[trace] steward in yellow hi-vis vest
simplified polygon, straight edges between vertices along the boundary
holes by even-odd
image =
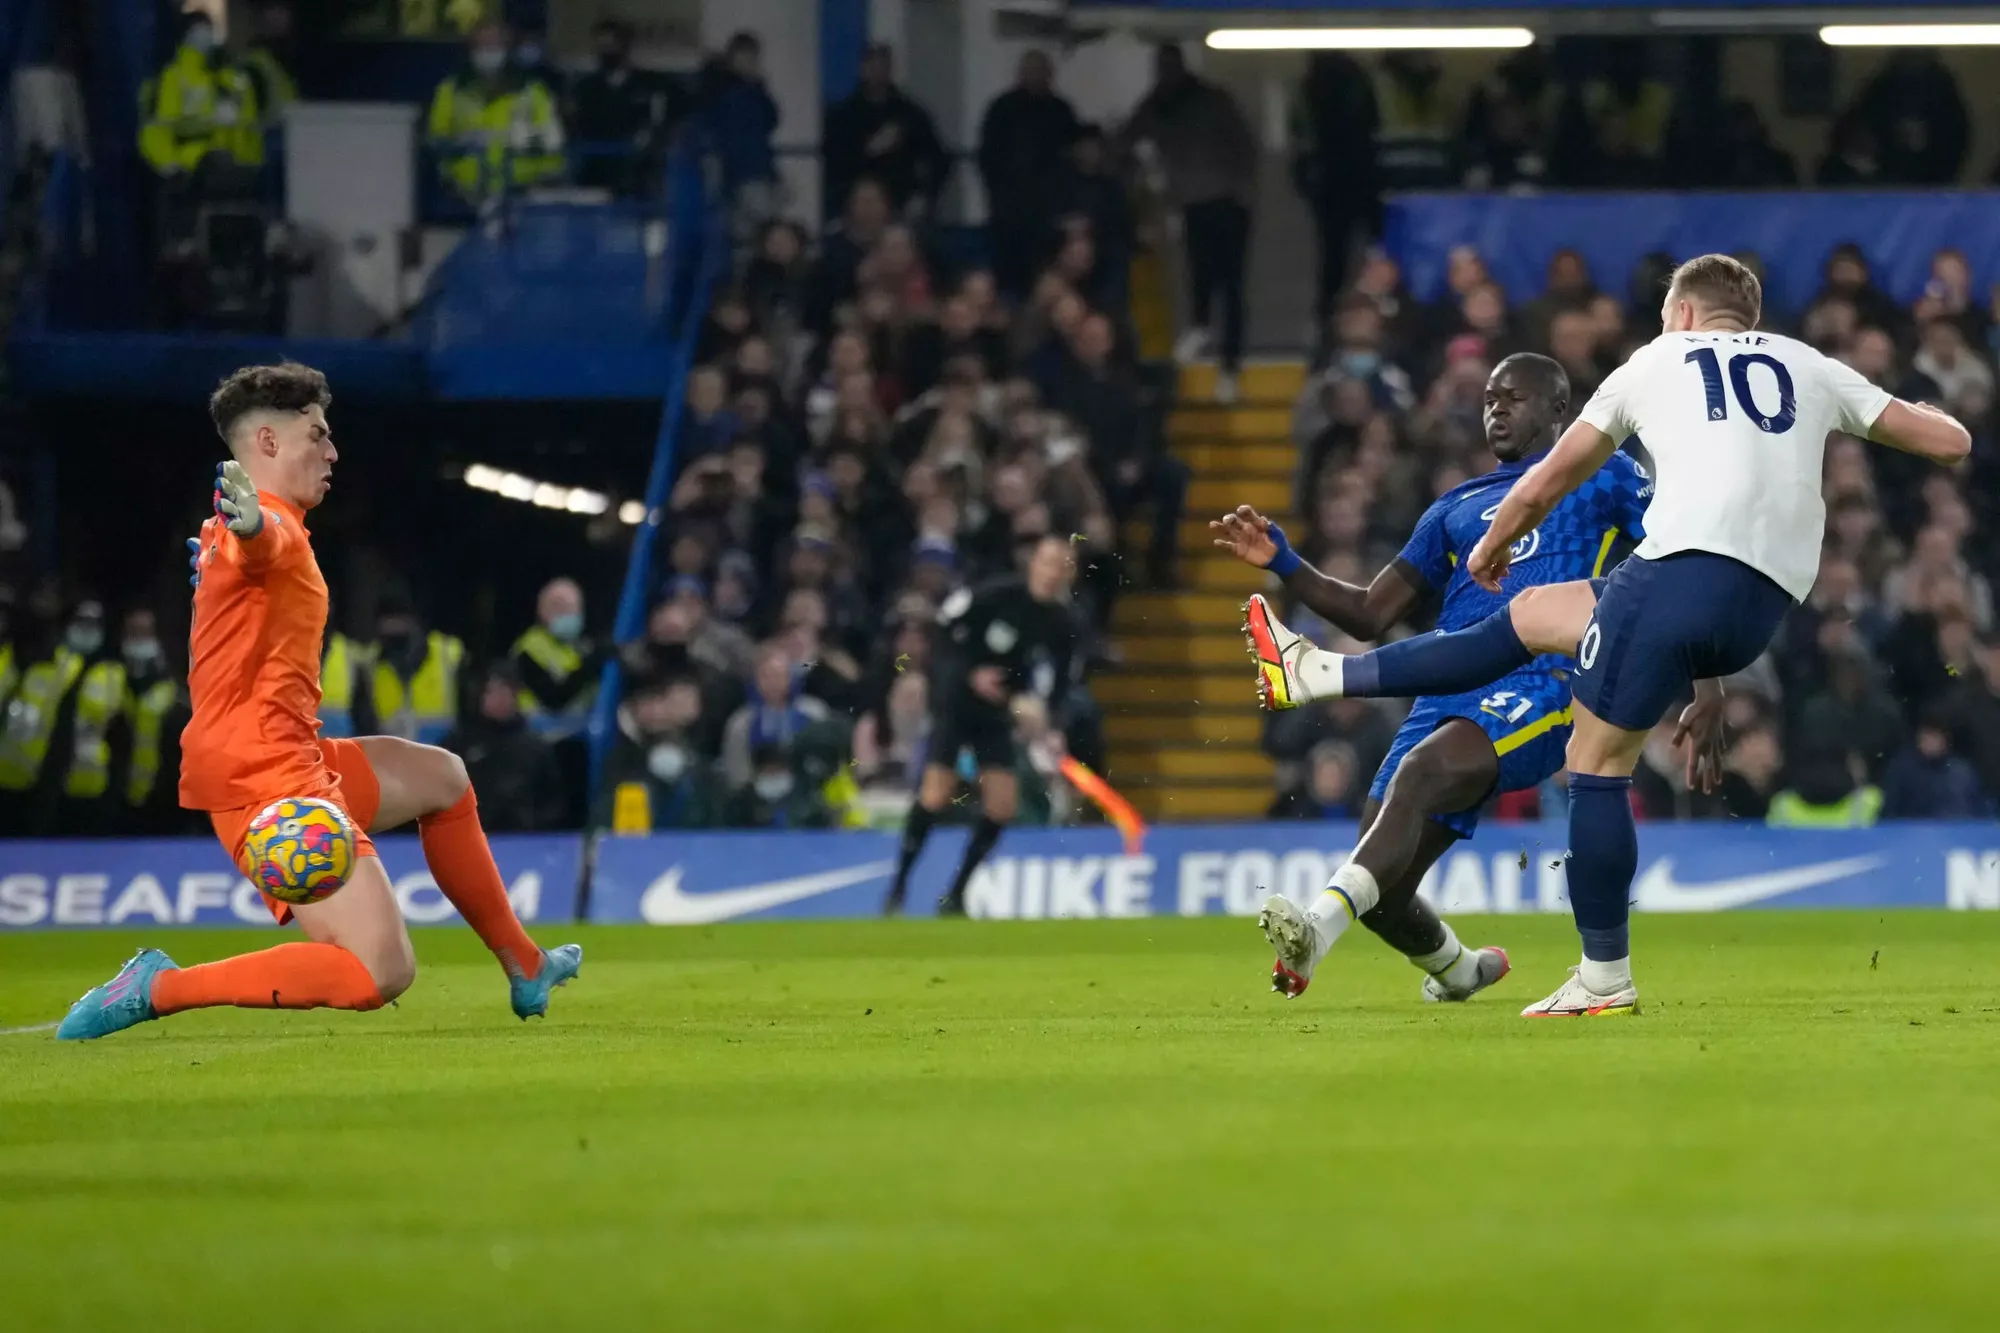
[[[138,141],[140,152],[156,174],[166,176],[192,172],[210,153],[219,153],[240,167],[255,168],[264,162],[263,117],[253,77],[222,49],[212,24],[203,17],[190,19],[181,44],[166,66],[142,86],[140,97],[141,126]]]
[[[1459,129],[1453,105],[1439,86],[1443,70],[1434,52],[1398,51],[1385,56],[1373,79],[1378,112],[1376,135],[1377,168],[1385,189],[1432,189],[1453,186],[1457,181],[1455,157]]]
[[[179,733],[191,713],[184,678],[170,669],[158,635],[156,618],[150,610],[136,608],[126,613],[122,623],[119,650],[125,687],[120,716],[113,732],[113,782],[122,807],[115,819],[118,832],[129,835],[164,835],[187,830],[192,820],[180,808],[178,795]]]
[[[462,641],[437,631],[422,636],[412,629],[391,628],[388,614],[376,644],[361,644],[345,635],[331,634],[322,664],[320,721],[325,736],[393,735],[427,744],[439,744],[453,729],[457,721],[464,654]]]
[[[39,783],[62,708],[84,674],[88,658],[65,643],[45,659],[31,664],[21,673],[19,684],[7,704],[4,719],[0,726],[0,792],[27,794]]]
[[[555,97],[543,83],[510,66],[507,28],[499,23],[482,23],[471,36],[468,65],[441,82],[433,97],[425,132],[441,171],[465,199],[478,201],[559,178],[564,174],[563,131]]]
[[[498,0],[397,0],[397,29],[400,36],[423,38],[464,36],[492,17],[498,8]]]
[[[1766,822],[1770,827],[1831,829],[1872,827],[1877,822],[1884,800],[1883,792],[1873,785],[1861,785],[1843,797],[1824,803],[1811,802],[1794,790],[1784,790],[1773,796],[1768,809]]]
[[[546,736],[558,736],[579,733],[588,719],[605,656],[585,635],[584,601],[580,586],[570,578],[555,578],[540,590],[536,604],[537,621],[509,648],[509,659],[522,684],[518,703],[531,728]]]

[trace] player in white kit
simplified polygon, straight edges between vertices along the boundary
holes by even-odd
[[[1761,287],[1751,271],[1725,255],[1706,255],[1683,264],[1673,276],[1662,311],[1663,333],[1609,377],[1547,456],[1516,482],[1466,562],[1471,577],[1496,590],[1508,572],[1511,548],[1634,433],[1653,458],[1656,492],[1645,518],[1646,539],[1606,582],[1578,648],[1573,688],[1574,730],[1566,751],[1570,785],[1568,885],[1584,958],[1557,992],[1523,1012],[1531,1017],[1631,1014],[1638,1005],[1629,959],[1629,897],[1638,845],[1630,802],[1631,775],[1649,731],[1697,677],[1725,677],[1746,668],[1764,651],[1785,613],[1808,594],[1816,578],[1823,536],[1822,461],[1827,434],[1838,429],[1948,466],[1965,458],[1971,445],[1966,428],[1942,411],[1893,398],[1852,369],[1793,339],[1759,331]]]

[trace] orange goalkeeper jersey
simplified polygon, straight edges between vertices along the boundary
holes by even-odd
[[[312,789],[326,777],[318,739],[322,640],[328,613],[328,592],[312,550],[301,511],[268,493],[259,491],[265,526],[253,539],[238,539],[218,516],[204,524],[190,640],[189,684],[193,716],[183,732],[180,801],[185,808],[230,811]]]

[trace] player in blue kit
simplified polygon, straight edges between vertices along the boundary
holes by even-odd
[[[1560,769],[1570,730],[1569,655],[1551,652],[1466,693],[1419,697],[1371,787],[1360,845],[1309,910],[1273,896],[1259,920],[1277,953],[1272,988],[1293,998],[1305,990],[1320,960],[1353,920],[1361,920],[1429,974],[1423,989],[1428,1000],[1462,1000],[1500,979],[1509,965],[1502,949],[1466,950],[1416,893],[1417,884],[1446,849],[1475,829],[1480,805],[1494,792],[1532,788]],[[1509,488],[1552,444],[1568,410],[1569,384],[1559,364],[1546,357],[1518,354],[1497,366],[1486,387],[1483,425],[1500,467],[1454,489],[1430,506],[1401,554],[1364,589],[1329,578],[1293,554],[1281,530],[1247,506],[1215,523],[1219,544],[1247,562],[1276,571],[1299,602],[1356,638],[1377,639],[1431,593],[1441,593],[1440,634],[1482,622],[1507,601],[1466,577],[1462,559],[1484,535]],[[1513,561],[1522,584],[1556,584],[1601,576],[1619,542],[1640,540],[1651,484],[1638,464],[1622,453],[1609,458],[1589,480],[1514,546]],[[1262,596],[1252,596],[1245,615],[1266,706],[1285,710],[1314,698],[1363,693],[1361,680],[1342,682],[1338,673],[1368,660],[1319,652],[1279,622]]]

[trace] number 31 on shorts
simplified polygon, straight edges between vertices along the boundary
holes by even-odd
[[[1515,691],[1500,691],[1481,700],[1479,708],[1502,718],[1510,724],[1518,722],[1534,708],[1534,699],[1518,695]]]

